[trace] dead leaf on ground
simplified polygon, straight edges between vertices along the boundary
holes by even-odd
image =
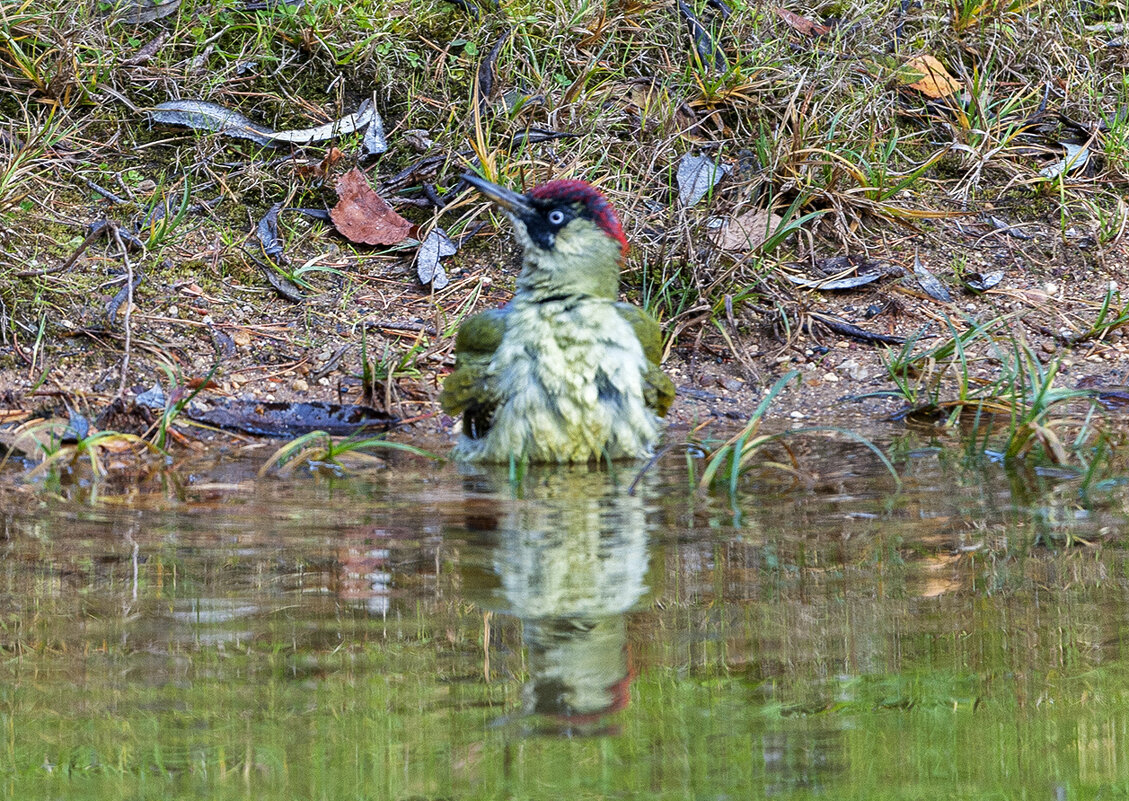
[[[344,157],[344,153],[336,147],[331,147],[325,156],[320,162],[302,163],[294,163],[294,170],[297,176],[302,179],[324,179],[338,162]],[[374,126],[370,125],[369,130],[373,130]]]
[[[339,198],[338,202],[330,212],[330,216],[337,229],[351,241],[373,245],[392,245],[401,242],[408,237],[411,223],[400,215],[382,198],[373,190],[362,172],[355,168],[339,178],[336,188]]]
[[[774,12],[791,28],[802,35],[811,36],[823,36],[828,34],[832,31],[829,27],[816,22],[796,13],[783,8],[777,7]]]
[[[676,0],[677,8],[689,26],[698,56],[702,65],[717,71],[724,71],[728,64],[727,59],[723,51],[718,47],[709,31],[703,25],[691,7],[681,0]]]
[[[305,4],[305,0],[244,0],[241,10],[248,11],[271,10],[276,10],[282,7],[288,7],[296,9],[302,8]]]
[[[791,283],[804,288],[823,290],[847,290],[856,288],[876,281],[883,277],[880,273],[869,273],[836,279],[829,278],[819,279],[811,279],[782,272],[783,277]]]
[[[300,303],[304,301],[305,297],[297,286],[287,278],[281,274],[275,269],[263,263],[259,262],[258,266],[266,279],[281,297],[295,303]]]
[[[256,236],[261,247],[261,251],[268,259],[276,264],[281,264],[286,262],[283,243],[278,228],[278,216],[283,207],[283,203],[275,203],[260,220],[256,227]]]
[[[884,261],[869,259],[860,255],[849,254],[817,259],[814,266],[826,277],[814,278],[805,277],[787,272],[782,273],[785,279],[796,285],[808,288],[823,290],[850,290],[885,278],[899,277],[905,274],[904,269]],[[789,263],[787,267],[801,269],[808,265],[800,263]]]
[[[942,64],[933,56],[926,54],[908,59],[898,73],[899,81],[908,87],[919,91],[931,98],[946,97],[960,91],[963,87],[961,83],[950,75]]]
[[[1065,142],[1060,143],[1065,152],[1064,158],[1040,170],[1040,175],[1049,179],[1054,179],[1066,173],[1077,171],[1085,166],[1089,159],[1089,150],[1087,146]]]
[[[721,179],[731,171],[730,165],[717,163],[705,155],[694,156],[688,153],[681,158],[678,167],[676,177],[679,189],[679,197],[684,207],[692,207],[708,194]]]
[[[374,116],[367,129],[362,140],[362,150],[365,155],[378,155],[387,151],[389,147],[386,136],[382,119],[379,114],[374,112]]]
[[[977,293],[983,293],[995,287],[1002,281],[1005,276],[1004,270],[999,270],[987,273],[973,272],[966,272],[962,277],[962,283],[969,289]]]
[[[160,103],[147,112],[153,122],[188,127],[198,130],[211,130],[225,136],[247,139],[264,146],[277,146],[281,144],[303,145],[349,134],[373,123],[380,118],[371,100],[363,101],[356,112],[335,121],[311,128],[285,131],[277,131],[256,123],[239,113],[208,101],[183,99]]]
[[[422,242],[417,255],[417,274],[420,281],[425,285],[430,284],[434,290],[441,290],[449,284],[449,278],[439,260],[443,257],[453,255],[457,252],[457,247],[442,228],[436,227]]]
[[[939,302],[948,303],[952,302],[952,298],[946,287],[924,266],[917,253],[915,253],[914,266],[914,272],[920,286],[930,297]]]
[[[170,15],[178,9],[181,0],[121,0],[114,4],[115,10],[119,12],[118,20],[127,24],[138,25],[147,23]]]
[[[763,209],[753,209],[724,223],[712,233],[712,238],[719,249],[728,252],[748,252],[756,250],[776,231],[784,221],[779,215]]]

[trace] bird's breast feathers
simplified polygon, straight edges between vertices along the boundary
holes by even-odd
[[[543,302],[515,303],[507,316],[505,334],[487,369],[486,379],[498,404],[489,433],[478,441],[464,437],[458,448],[460,457],[491,462],[526,457],[536,461],[586,461],[591,458],[637,458],[649,455],[661,423],[644,401],[644,379],[649,366],[640,343],[632,327],[607,300],[573,298]]]

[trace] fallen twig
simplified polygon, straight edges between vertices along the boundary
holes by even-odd
[[[501,49],[510,35],[510,29],[506,28],[500,34],[481,67],[478,74],[478,99],[480,112],[488,104],[489,98],[494,86],[495,64]]]
[[[825,314],[814,312],[808,312],[811,319],[823,325],[833,332],[868,343],[897,344],[904,344],[904,338],[870,332]]]
[[[122,239],[117,225],[110,222],[110,231],[120,251],[126,270],[126,307],[123,317],[124,339],[124,349],[119,386],[114,399],[121,399],[124,395],[128,373],[131,350],[131,317],[133,302],[134,281],[132,264],[126,247]]]
[[[60,264],[54,267],[37,270],[21,271],[14,274],[19,278],[27,278],[38,277],[65,271],[71,267],[75,262],[88,248],[97,236],[101,234],[110,223],[104,219],[92,224],[89,234],[70,257]]]
[[[682,0],[677,0],[677,8],[689,26],[697,53],[703,65],[723,72],[727,67],[727,59],[723,52],[716,44],[709,32],[702,24],[691,8]]]
[[[365,327],[369,330],[374,329],[396,331],[403,331],[417,333],[422,333],[432,336],[438,336],[436,328],[430,325],[418,323],[368,322]]]

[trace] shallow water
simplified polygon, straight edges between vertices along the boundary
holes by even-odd
[[[1113,798],[1129,796],[1129,572],[1125,498],[1118,485],[1083,497],[1077,480],[964,462],[961,450],[899,447],[900,490],[864,448],[814,444],[796,452],[800,477],[768,469],[739,482],[737,495],[692,493],[684,456],[671,454],[633,488],[630,470],[536,469],[514,482],[506,472],[474,473],[404,457],[360,479],[304,474],[288,479],[254,479],[256,464],[230,463],[166,477],[142,491],[59,484],[1,513],[4,555],[0,580],[0,796],[15,798],[195,798],[364,799]]]

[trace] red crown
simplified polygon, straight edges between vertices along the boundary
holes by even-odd
[[[527,194],[534,199],[583,204],[588,210],[597,226],[621,244],[621,257],[625,257],[630,249],[617,214],[603,194],[584,181],[572,179],[562,179],[548,182],[532,188]]]

